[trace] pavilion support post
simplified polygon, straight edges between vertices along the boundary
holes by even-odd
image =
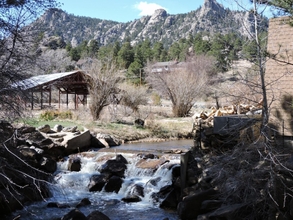
[[[31,92],[31,110],[35,109],[34,108],[33,106],[34,104],[33,98],[34,99],[33,93],[33,89]]]
[[[49,91],[49,105],[51,108],[51,96],[52,98],[51,93],[52,91],[50,86]]]
[[[75,94],[75,111],[78,107],[78,97],[76,93]]]
[[[59,106],[59,111],[60,109],[60,88],[59,91],[59,98],[58,102]]]
[[[42,88],[40,94],[41,92],[41,104],[40,102],[41,106],[41,109],[43,109],[43,90]]]
[[[69,101],[68,94],[69,96],[68,91],[68,90],[66,90],[66,100],[67,110],[68,108]]]

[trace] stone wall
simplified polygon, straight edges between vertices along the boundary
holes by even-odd
[[[273,59],[271,58],[267,60],[265,77],[267,86],[268,102],[270,109],[270,123],[273,124],[280,135],[293,136],[293,26],[288,25],[288,17],[283,17],[279,18],[274,18],[269,20],[268,41],[268,52],[276,57]]]

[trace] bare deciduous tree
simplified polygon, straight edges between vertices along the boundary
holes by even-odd
[[[88,76],[89,90],[91,98],[90,108],[93,119],[96,120],[100,118],[100,115],[103,108],[113,103],[119,102],[116,96],[119,93],[118,84],[121,79],[118,74],[119,72],[116,65],[111,62],[104,63],[98,60],[95,60],[90,68],[88,72]]]
[[[195,56],[188,61],[184,63],[179,63],[175,66],[173,66],[169,69],[161,72],[158,72],[150,66],[149,67],[147,79],[148,83],[162,95],[170,99],[172,103],[172,108],[174,116],[179,117],[183,117],[188,115],[190,111],[196,100],[200,97],[207,86],[210,78],[210,74],[213,69],[215,61],[213,58],[207,56],[199,55],[200,56]]]
[[[56,0],[34,0],[26,1],[22,0],[6,1],[0,1],[0,137],[0,150],[1,154],[0,159],[0,195],[1,207],[0,216],[7,214],[15,209],[23,206],[23,202],[33,199],[42,199],[46,196],[48,196],[48,192],[45,192],[47,182],[48,174],[33,167],[23,159],[16,147],[18,135],[16,130],[14,133],[12,126],[8,123],[1,120],[3,119],[12,119],[16,116],[22,116],[22,110],[20,102],[20,98],[25,98],[27,92],[23,88],[19,87],[15,83],[27,77],[30,73],[35,64],[36,55],[32,49],[33,42],[35,35],[24,27],[31,22],[45,10],[52,7],[57,7]]]
[[[0,85],[0,109],[3,114],[0,117],[5,117],[6,120],[11,115],[21,115],[22,111],[18,97],[24,98],[27,95],[25,91],[18,87],[14,86],[10,86],[28,76],[35,65],[36,55],[35,51],[33,51],[33,43],[36,35],[24,27],[31,22],[46,9],[57,6],[56,1],[54,0],[45,0],[37,1],[33,1],[1,1],[0,6]]]

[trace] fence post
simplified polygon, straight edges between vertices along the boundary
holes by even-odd
[[[180,156],[180,165],[181,181],[181,199],[183,196],[183,191],[186,185],[187,174],[188,162],[189,157],[190,153],[190,151],[189,151],[185,153],[182,153]]]

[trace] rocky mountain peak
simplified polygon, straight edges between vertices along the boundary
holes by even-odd
[[[49,22],[55,19],[58,19],[65,20],[67,16],[67,14],[63,11],[60,9],[52,8],[45,11],[45,12],[39,19],[43,21],[44,22]]]
[[[155,23],[161,20],[166,18],[167,17],[167,13],[166,10],[162,9],[159,9],[155,10],[155,11],[151,17],[149,23],[152,24],[150,23]]]
[[[153,13],[152,17],[158,17],[156,16],[165,17],[167,16],[167,14],[166,10],[161,8],[162,9],[159,9],[155,10],[154,15]]]
[[[205,0],[200,12],[200,17],[206,16],[210,14],[216,14],[214,13],[221,14],[225,12],[225,11],[224,7],[215,0]]]

